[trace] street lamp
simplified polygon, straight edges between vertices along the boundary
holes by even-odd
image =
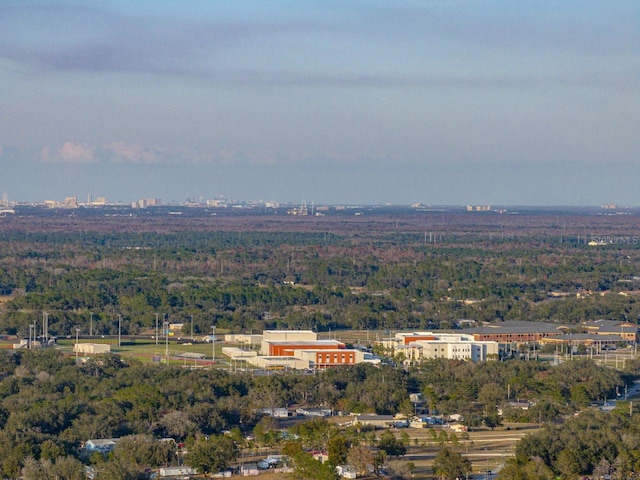
[[[29,337],[28,348],[31,349],[32,349],[32,339],[33,333],[32,333],[34,326],[35,325],[30,324],[29,327]]]
[[[158,313],[155,313],[156,324],[155,325],[155,336],[156,346],[158,346]]]
[[[194,319],[193,315],[190,315],[191,321],[191,336],[192,342],[194,339],[193,331],[194,329],[194,324],[193,326]]]
[[[79,347],[78,344],[79,332],[80,328],[76,328],[76,343],[75,347],[76,359],[76,364],[78,360]]]
[[[212,363],[215,363],[215,326],[212,326],[212,335],[211,339],[212,345]]]
[[[47,312],[43,312],[43,344],[45,345],[47,344],[48,330],[48,316],[49,316]]]
[[[90,313],[90,337],[94,336],[93,335],[93,323],[92,321],[93,317],[93,313]]]
[[[118,316],[118,345],[120,348],[121,344],[121,321],[122,319],[120,313]]]
[[[163,326],[165,331],[165,362],[168,366],[168,339],[169,333],[168,322],[164,321],[166,322],[163,322]]]

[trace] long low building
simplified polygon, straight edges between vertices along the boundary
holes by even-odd
[[[638,336],[638,325],[628,322],[622,322],[603,319],[582,322],[582,326],[586,329],[588,333],[595,335],[608,336],[615,335],[621,337],[621,341],[636,343]]]
[[[228,334],[224,336],[225,343],[229,343],[250,346],[254,346],[261,345],[263,335],[259,334]]]
[[[222,353],[227,356],[232,360],[236,361],[245,360],[256,357],[258,355],[257,352],[249,350],[244,350],[240,348],[236,347],[222,347]]]
[[[310,368],[309,361],[289,356],[284,357],[280,356],[254,356],[256,357],[246,358],[246,362],[258,368],[268,370],[306,370]]]
[[[75,343],[74,346],[74,352],[81,354],[97,354],[110,353],[110,345],[106,344],[82,343]]]
[[[502,343],[521,343],[538,342],[543,339],[565,334],[568,329],[568,326],[551,323],[520,321],[504,321],[465,331],[474,336],[475,341],[494,341]]]
[[[324,368],[345,365],[352,365],[365,362],[365,353],[357,350],[348,349],[328,349],[326,350],[296,350],[295,357],[309,362],[309,368]]]
[[[594,334],[590,333],[582,333],[580,334],[570,334],[551,337],[544,339],[539,342],[542,344],[566,344],[572,346],[577,346],[581,345],[588,346],[595,346],[599,348],[613,346],[626,342],[627,340],[619,335]]]

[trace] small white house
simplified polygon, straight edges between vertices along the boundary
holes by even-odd
[[[262,409],[261,412],[262,413],[269,416],[276,418],[287,418],[291,415],[290,414],[287,408],[283,408],[281,407],[272,409],[267,407]]]
[[[189,467],[181,466],[176,466],[172,467],[166,467],[160,468],[159,473],[159,477],[170,477],[185,476],[194,475],[197,473],[196,470]]]
[[[339,476],[343,478],[353,479],[357,478],[357,474],[355,468],[351,465],[338,465],[340,466],[336,466],[336,470]]]
[[[110,438],[108,439],[91,439],[86,441],[84,445],[85,450],[92,452],[96,452],[107,453],[113,451],[119,439],[115,438]]]

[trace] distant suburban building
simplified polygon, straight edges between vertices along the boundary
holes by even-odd
[[[261,347],[259,356],[254,350],[246,350],[236,347],[224,347],[221,352],[233,361],[244,361],[253,366],[270,370],[293,369],[297,370],[320,369],[344,365],[351,365],[361,363],[369,363],[376,364],[380,363],[380,359],[369,353],[353,349],[347,349],[345,343],[330,339],[318,340],[316,332],[311,331],[269,330],[260,335],[227,335],[224,339],[228,342],[239,343],[245,345],[256,345],[259,339]]]
[[[276,356],[294,356],[296,351],[321,350],[340,350],[346,348],[345,344],[336,340],[316,340],[314,341],[286,341],[282,342],[276,341],[268,342],[268,350],[265,354]]]
[[[242,345],[250,345],[252,346],[261,344],[263,337],[261,334],[227,334],[224,338],[226,343],[236,343]]]
[[[193,468],[182,466],[176,466],[172,467],[166,467],[160,468],[159,473],[160,478],[167,478],[178,477],[182,478],[185,476],[197,475],[197,471]]]
[[[563,334],[569,329],[566,326],[553,323],[517,321],[505,321],[480,327],[464,331],[473,335],[475,341],[494,341],[502,343],[523,343],[536,342],[542,339]]]
[[[94,452],[107,453],[113,451],[119,439],[117,438],[109,438],[107,439],[93,439],[87,440],[84,444],[84,449],[90,452]]]
[[[628,322],[622,322],[602,319],[583,322],[582,325],[586,329],[588,333],[596,335],[615,335],[621,337],[622,340],[627,342],[634,343],[637,341],[638,333],[638,327],[636,324]]]
[[[398,357],[401,362],[408,365],[427,359],[442,358],[458,360],[485,361],[492,358],[497,358],[499,353],[499,344],[495,341],[479,341],[471,334],[448,333],[434,332],[405,332],[396,334],[393,338],[384,339],[379,343],[384,347],[388,355]]]
[[[74,346],[74,352],[81,354],[99,354],[110,353],[110,345],[106,344],[82,343],[75,343]]]
[[[262,335],[263,335],[260,352],[263,355],[270,355],[270,349],[269,344],[273,342],[302,342],[317,341],[317,335],[315,332],[308,330],[295,331],[289,330],[265,330]]]
[[[365,414],[361,415],[357,415],[352,422],[353,425],[366,425],[373,426],[379,428],[387,428],[393,425],[395,417],[391,415],[373,415],[375,414],[368,415]]]
[[[301,349],[296,350],[294,356],[297,358],[305,360],[309,362],[309,368],[320,368],[320,369],[342,365],[351,365],[364,362],[365,358],[365,353],[357,350],[342,348],[335,349],[331,348],[323,349],[319,349],[315,346],[311,346],[309,350]]]
[[[260,412],[260,413],[276,418],[286,418],[290,416],[290,414],[287,408],[277,407],[279,408],[263,408]]]

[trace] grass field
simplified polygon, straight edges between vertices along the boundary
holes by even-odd
[[[129,358],[134,358],[143,362],[164,362],[167,356],[170,364],[193,366],[212,366],[212,348],[215,348],[215,359],[217,368],[228,368],[227,357],[222,355],[223,343],[216,343],[214,347],[209,343],[204,342],[189,344],[183,344],[171,339],[166,344],[164,339],[159,339],[157,346],[154,339],[122,340],[119,347],[117,339],[109,338],[84,338],[79,340],[79,343],[109,344],[111,348],[111,352]],[[56,348],[67,354],[73,354],[74,338],[58,339]],[[185,353],[192,354],[205,355],[200,359],[179,357]]]

